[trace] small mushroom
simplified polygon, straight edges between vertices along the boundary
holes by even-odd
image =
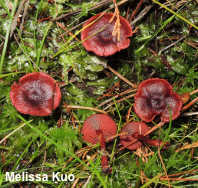
[[[113,13],[105,13],[103,16],[101,12],[98,14],[92,17],[83,25],[83,29],[81,33],[81,41],[86,40],[82,43],[86,50],[91,51],[100,56],[108,56],[113,54],[121,50],[127,48],[130,44],[130,40],[126,37],[131,37],[132,35],[132,29],[128,21],[124,18],[120,16],[119,15],[121,27],[120,28],[120,40],[118,41],[116,36],[112,34],[116,19],[114,19],[110,24],[109,22],[113,15]],[[100,15],[101,16],[102,15],[101,19],[100,17],[97,21],[95,21]],[[91,22],[92,24],[89,26],[88,26]],[[89,27],[85,28],[87,26]]]
[[[55,80],[47,74],[43,72],[37,72],[35,73],[31,73],[24,76],[20,78],[19,83],[14,83],[11,88],[10,95],[11,102],[20,113],[32,115],[37,116],[46,116],[51,114],[52,110],[56,109],[60,102],[61,98],[61,92],[59,87]]]
[[[121,131],[121,133],[129,133],[127,134],[121,135],[120,138],[121,144],[127,148],[127,149],[132,150],[138,149],[138,148],[142,146],[142,142],[143,142],[149,145],[157,146],[161,147],[163,141],[149,139],[149,136],[144,136],[145,133],[149,131],[149,128],[146,123],[142,122],[139,122],[135,121],[127,124]],[[170,143],[169,142],[165,142],[163,146],[163,149],[167,149],[170,147]],[[132,142],[136,140],[137,139],[138,141],[134,143],[133,143]],[[132,144],[130,145],[129,145],[131,142]]]
[[[164,122],[169,122],[170,120],[170,113],[169,108],[170,106],[172,120],[176,119],[180,114],[180,112],[182,109],[183,104],[180,95],[173,92],[173,89],[171,85],[164,79],[155,78],[151,78],[144,81],[139,85],[138,90],[135,96],[134,110],[135,112],[142,121],[149,122],[153,120],[156,115],[161,115],[161,120]]]
[[[83,140],[88,142],[92,144],[96,144],[96,143],[100,142],[102,154],[101,161],[102,169],[104,173],[106,173],[110,174],[112,170],[109,166],[107,157],[105,154],[106,147],[105,140],[106,139],[115,135],[116,135],[117,129],[117,127],[115,123],[108,115],[104,114],[94,114],[87,118],[83,125],[82,132],[83,136]]]

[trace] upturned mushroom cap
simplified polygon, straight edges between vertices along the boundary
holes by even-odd
[[[20,84],[16,84],[12,85],[10,93],[10,98],[12,103],[18,111],[24,114],[26,114],[38,116],[45,116],[50,115],[50,114],[52,110],[52,100],[53,102],[53,110],[56,109],[60,102],[61,98],[61,92],[59,87],[58,84],[56,84],[54,79],[47,74],[42,72],[38,72],[34,73],[31,73],[24,76],[20,78],[19,83]]]
[[[83,136],[83,140],[93,144],[95,144],[99,142],[99,140],[98,136],[97,131],[102,131],[103,135],[105,139],[112,136],[116,135],[117,129],[117,127],[115,123],[108,115],[104,114],[96,114],[92,115],[88,118],[86,120],[83,125],[82,132]]]
[[[134,150],[142,146],[142,142],[138,141],[133,144],[131,144],[131,145],[128,144],[132,143],[132,142],[137,139],[131,135],[134,133],[142,134],[142,135],[149,131],[149,127],[143,122],[139,122],[135,121],[133,122],[131,122],[126,125],[121,131],[121,133],[124,133],[125,132],[129,134],[125,135],[121,135],[120,138],[121,144],[124,146],[126,146],[126,148],[130,150]],[[146,137],[148,137],[147,135]]]
[[[172,87],[166,80],[157,78],[152,78],[144,81],[139,85],[138,90],[135,96],[134,110],[135,112],[142,121],[149,122],[153,120],[156,115],[161,115],[161,120],[164,122],[169,122],[170,120],[170,113],[169,108],[170,106],[172,120],[176,119],[180,114],[181,109],[183,104],[180,95],[173,92],[173,88]]]
[[[150,139],[149,140],[148,135],[146,136],[143,135],[149,131],[149,127],[143,122],[138,122],[134,121],[127,124],[121,131],[121,133],[128,133],[126,134],[122,134],[124,135],[120,136],[121,144],[127,148],[127,149],[134,150],[142,146],[142,142],[143,142],[149,145],[158,146],[163,148],[161,149],[167,149],[170,147],[170,143],[169,142],[165,142],[163,146],[162,146],[163,142],[163,141],[156,140]],[[134,142],[137,138],[138,141]]]
[[[116,21],[116,17],[110,24],[109,22],[113,15],[113,13],[106,13],[100,18],[91,25],[86,28],[85,27],[91,23],[99,17],[103,13],[100,13],[90,18],[83,26],[84,30],[82,30],[81,35],[81,41],[85,40],[86,38],[91,37],[82,43],[86,50],[91,51],[100,56],[108,56],[128,47],[130,43],[130,40],[126,37],[131,37],[132,35],[132,29],[128,21],[124,18],[120,16],[120,21],[121,25],[120,30],[120,41],[117,41],[117,37],[116,36],[112,36],[113,29]],[[106,26],[101,32],[100,30],[106,25]]]

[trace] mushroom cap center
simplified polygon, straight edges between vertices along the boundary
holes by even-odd
[[[141,120],[148,122],[152,121],[156,115],[160,115],[161,113],[161,120],[167,122],[171,121],[170,120],[170,114],[169,107],[171,111],[171,116],[172,120],[176,119],[179,115],[182,108],[183,103],[182,105],[181,97],[177,94],[173,92],[173,88],[166,80],[157,78],[151,78],[144,81],[139,85],[138,90],[135,96],[134,110],[137,115],[141,118]]]
[[[46,116],[51,114],[52,110],[56,109],[58,106],[60,102],[61,98],[61,93],[60,89],[55,81],[52,77],[47,74],[43,72],[36,72],[34,73],[30,73],[20,78],[19,83],[17,84],[13,84],[11,88],[10,94],[10,98],[12,103],[18,111],[22,113],[27,114],[38,116]]]
[[[151,106],[152,109],[156,110],[160,110],[162,107],[163,109],[166,108],[167,104],[166,106],[166,102],[163,96],[154,96],[149,99],[151,100],[148,100],[149,106]]]
[[[44,101],[48,101],[52,96],[52,91],[49,85],[44,83],[42,83],[39,81],[33,81],[31,84],[31,85],[28,83],[23,85],[23,90],[22,94],[24,98],[24,100],[31,104],[31,105],[36,106],[39,104],[43,103]]]
[[[101,41],[104,42],[113,43],[111,42],[116,42],[116,37],[113,37],[112,33],[112,29],[110,24],[108,24],[105,29],[100,32],[97,34]]]
[[[112,35],[114,28],[115,22],[116,24],[115,18],[110,24],[109,22],[113,15],[113,13],[106,13],[103,15],[100,13],[92,17],[83,25],[83,29],[81,33],[81,41],[83,41],[83,43],[82,43],[86,50],[91,51],[100,56],[108,56],[113,54],[121,50],[126,48],[130,45],[130,41],[128,37],[132,36],[132,29],[128,21],[124,18],[120,16],[119,15],[121,27],[120,28],[120,41],[117,40],[117,37]],[[102,16],[101,18],[98,17]]]

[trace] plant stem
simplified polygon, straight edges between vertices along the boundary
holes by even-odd
[[[106,154],[105,156],[106,146],[105,139],[102,131],[101,130],[97,130],[97,132],[96,132],[99,137],[100,144],[102,153],[101,160],[102,170],[105,174],[106,173],[110,174],[111,172],[111,170],[108,164],[108,160]]]
[[[149,138],[143,135],[136,132],[137,133],[133,133],[133,136],[137,139],[142,142],[144,142],[149,145],[157,146],[158,148],[158,146],[161,147],[163,143],[163,141],[149,139]],[[170,143],[169,142],[165,142],[163,148],[161,149],[168,149],[170,147]]]

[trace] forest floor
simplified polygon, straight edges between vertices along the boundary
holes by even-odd
[[[169,187],[175,188],[188,187],[197,187],[198,175],[198,107],[197,103],[198,95],[198,2],[194,0],[142,0],[138,1],[132,0],[124,0],[115,2],[119,10],[119,15],[128,20],[133,31],[129,47],[106,57],[101,57],[90,51],[86,50],[82,44],[81,35],[83,25],[88,19],[97,14],[105,11],[114,13],[115,9],[113,0],[95,0],[91,1],[81,0],[0,0],[0,130],[0,187],[29,187],[33,188],[40,187],[79,187],[135,188],[142,187],[160,188]],[[152,139],[157,139],[170,143],[170,147],[166,150],[162,148],[145,144],[133,151],[123,147],[120,142],[120,131],[128,123],[132,121],[142,121],[134,112],[134,97],[139,84],[150,78],[158,78],[167,80],[172,86],[174,91],[180,95],[185,94],[190,97],[183,106],[182,112],[178,109],[179,117],[172,121],[166,122],[161,122],[160,116],[156,116],[153,120],[146,124],[152,129],[156,129],[148,137]],[[34,116],[18,112],[11,102],[10,97],[11,86],[19,82],[20,78],[26,74],[41,71],[51,76],[60,87],[62,96],[59,106],[48,116]],[[84,141],[81,130],[86,119],[92,115],[101,113],[108,114],[115,122],[117,126],[117,133],[111,141],[106,144],[106,152],[112,172],[111,174],[103,173],[101,166],[101,158],[100,143],[93,145]],[[11,172],[15,173],[15,179],[11,180]],[[61,179],[61,173],[65,179]]]

